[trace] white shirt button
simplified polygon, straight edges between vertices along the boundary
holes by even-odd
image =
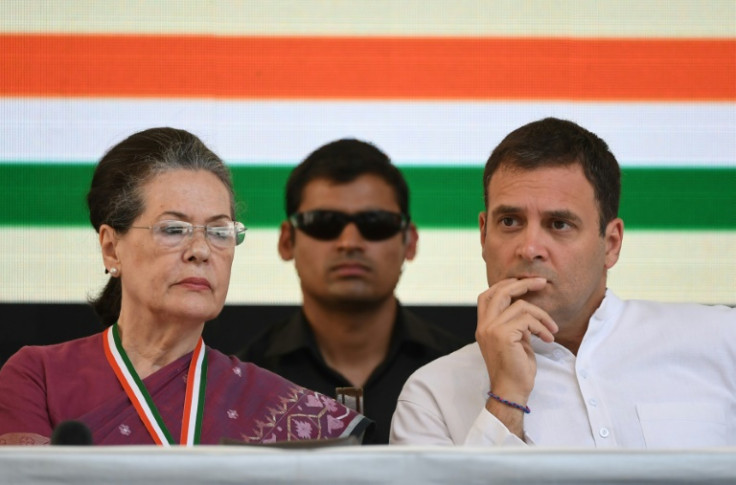
[[[594,398],[592,398],[588,400],[588,404],[592,407],[596,407],[597,405],[597,400]]]
[[[604,427],[599,430],[599,434],[602,438],[606,438],[610,435],[610,431],[605,427]]]

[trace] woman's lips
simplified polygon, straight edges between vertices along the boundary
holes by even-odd
[[[197,290],[211,290],[211,285],[206,278],[185,278],[177,283],[178,285],[183,286],[190,289]]]

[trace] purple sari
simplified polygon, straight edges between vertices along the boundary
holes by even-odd
[[[94,445],[150,444],[154,443],[103,354],[102,333],[92,336],[52,346],[22,348],[0,370],[0,444],[36,444],[48,442],[54,428],[63,421],[75,420],[86,424],[91,429]],[[255,443],[360,436],[369,423],[367,419],[324,395],[300,387],[270,372],[208,348],[207,384],[201,438],[201,444],[217,444],[226,439]],[[143,380],[172,436],[180,436],[188,371],[191,353],[173,362]]]

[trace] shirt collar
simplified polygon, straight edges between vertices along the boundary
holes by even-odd
[[[622,307],[622,301],[609,289],[607,289],[603,300],[590,319],[581,346],[587,341],[604,331],[604,329],[609,328],[606,324],[614,320],[621,311]],[[534,352],[541,355],[550,356],[555,356],[561,347],[560,345],[554,342],[548,343],[533,335],[531,341]]]

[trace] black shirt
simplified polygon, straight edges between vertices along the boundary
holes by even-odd
[[[375,422],[375,427],[364,439],[365,444],[388,444],[391,420],[399,394],[406,380],[416,369],[433,360],[457,349],[465,344],[461,339],[438,327],[423,320],[399,305],[386,359],[370,375],[363,388],[363,414]],[[241,360],[251,362],[276,373],[297,384],[335,398],[335,387],[352,387],[351,382],[326,364],[319,350],[313,333],[302,311],[298,311],[289,319],[268,327],[237,355]]]

